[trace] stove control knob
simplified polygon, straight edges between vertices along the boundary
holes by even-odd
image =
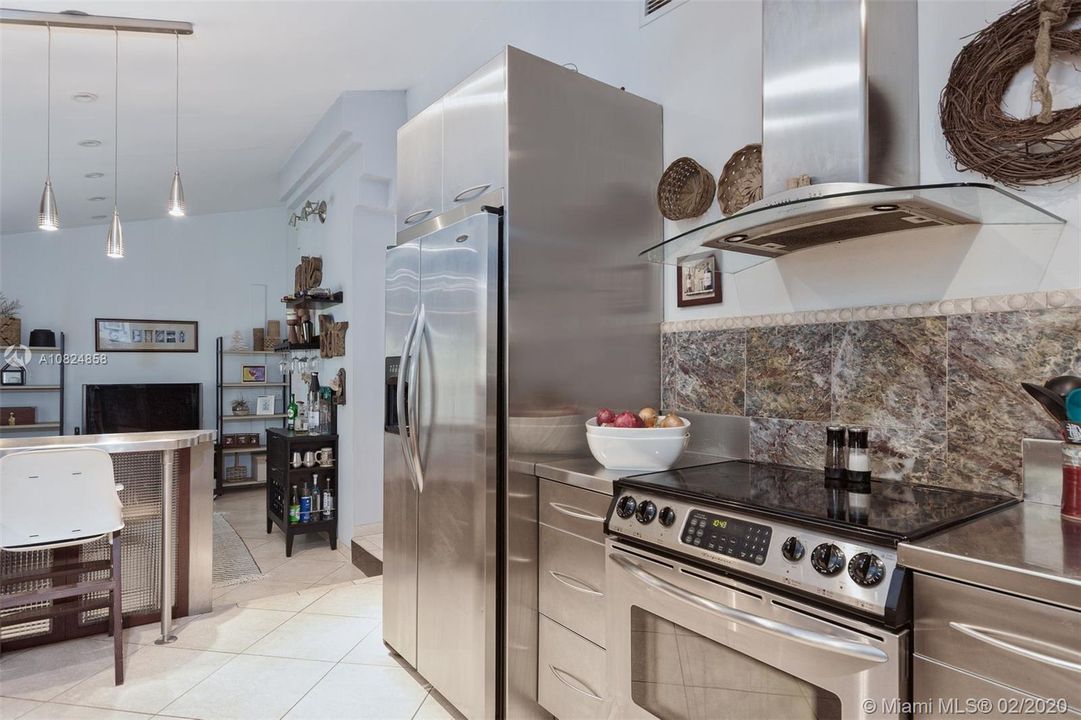
[[[845,562],[845,557],[843,551],[835,545],[830,543],[824,543],[815,547],[811,555],[811,563],[814,569],[822,575],[831,576],[835,575],[843,569]]]
[[[637,520],[642,524],[647,524],[653,521],[657,515],[657,507],[652,501],[644,500],[638,506],[636,516]]]
[[[783,557],[790,562],[797,562],[802,559],[805,553],[805,548],[796,536],[790,536],[784,542],[781,549]]]
[[[625,519],[634,515],[637,509],[637,501],[631,496],[627,495],[620,498],[616,506],[616,512],[619,517]]]
[[[885,566],[881,559],[871,553],[864,552],[854,556],[849,563],[848,572],[851,578],[859,585],[869,587],[874,586],[881,582],[885,575]]]
[[[666,527],[672,526],[675,522],[677,518],[676,512],[670,507],[665,506],[660,512],[659,520],[662,525]]]

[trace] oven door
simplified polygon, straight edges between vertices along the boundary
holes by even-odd
[[[612,704],[611,719],[660,718],[667,720],[884,718],[900,716],[900,703],[908,701],[908,630],[899,635],[724,576],[711,573],[608,540],[606,550],[608,672]]]

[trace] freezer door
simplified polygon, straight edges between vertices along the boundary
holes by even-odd
[[[499,485],[497,469],[499,250],[499,216],[481,211],[421,238],[421,307],[415,341],[418,370],[418,458],[421,481],[418,521],[418,666],[419,673],[471,720],[495,717],[497,677],[497,513]]]
[[[404,401],[408,393],[404,383],[409,367],[406,345],[410,329],[415,327],[420,301],[420,246],[415,240],[388,250],[386,257],[386,282],[385,350],[387,373],[384,444],[383,640],[414,668],[417,663],[417,507],[418,495],[407,458],[409,429],[404,413],[398,413],[399,401]]]

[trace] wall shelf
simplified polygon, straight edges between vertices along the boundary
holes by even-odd
[[[336,291],[325,297],[311,297],[302,293],[292,296],[287,296],[282,298],[282,302],[288,307],[300,309],[323,309],[341,304],[343,301],[343,291]]]
[[[0,393],[11,392],[51,392],[58,391],[62,389],[60,385],[26,385],[18,386],[9,385],[5,386],[0,386]]]
[[[281,352],[287,352],[313,350],[320,350],[320,345],[319,336],[316,336],[310,343],[303,343],[291,344],[287,342],[284,342],[276,346],[276,351]]]
[[[263,454],[267,451],[265,446],[254,446],[250,447],[223,447],[221,452],[225,455],[248,454],[256,455],[259,454]]]
[[[287,417],[287,415],[283,413],[278,413],[271,415],[259,415],[255,414],[243,415],[225,415],[221,416],[221,420],[226,421],[259,420],[268,420],[283,419]]]
[[[223,383],[220,385],[224,388],[254,388],[277,387],[286,387],[286,382],[266,382],[262,383],[256,382],[237,382],[235,383]]]
[[[60,422],[47,422],[40,423],[17,425],[8,425],[6,424],[0,425],[0,432],[8,432],[31,431],[54,429],[60,428]]]

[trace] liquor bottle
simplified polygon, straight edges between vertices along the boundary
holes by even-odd
[[[298,406],[295,400],[295,395],[290,392],[290,401],[287,407],[287,430],[296,430],[296,420],[298,412]]]
[[[311,522],[311,509],[312,497],[307,483],[304,483],[300,498],[300,508],[299,512],[300,516],[300,523],[305,524]]]
[[[326,520],[334,519],[334,496],[328,479],[326,488],[323,491],[322,508],[325,521]]]
[[[320,386],[317,372],[311,371],[311,378],[308,390],[308,400],[307,404],[308,412],[308,420],[307,425],[309,433],[319,433],[319,412]]]
[[[300,520],[300,501],[298,495],[297,486],[293,484],[288,512],[289,522],[290,525],[298,524]]]
[[[320,393],[319,404],[320,430],[320,434],[325,435],[329,435],[331,431],[331,414],[332,392],[329,387],[322,387]]]
[[[322,495],[318,483],[318,474],[313,474],[312,479],[313,487],[312,491],[311,514],[311,518],[312,522],[319,522],[322,518],[322,514],[321,510],[322,502]]]

